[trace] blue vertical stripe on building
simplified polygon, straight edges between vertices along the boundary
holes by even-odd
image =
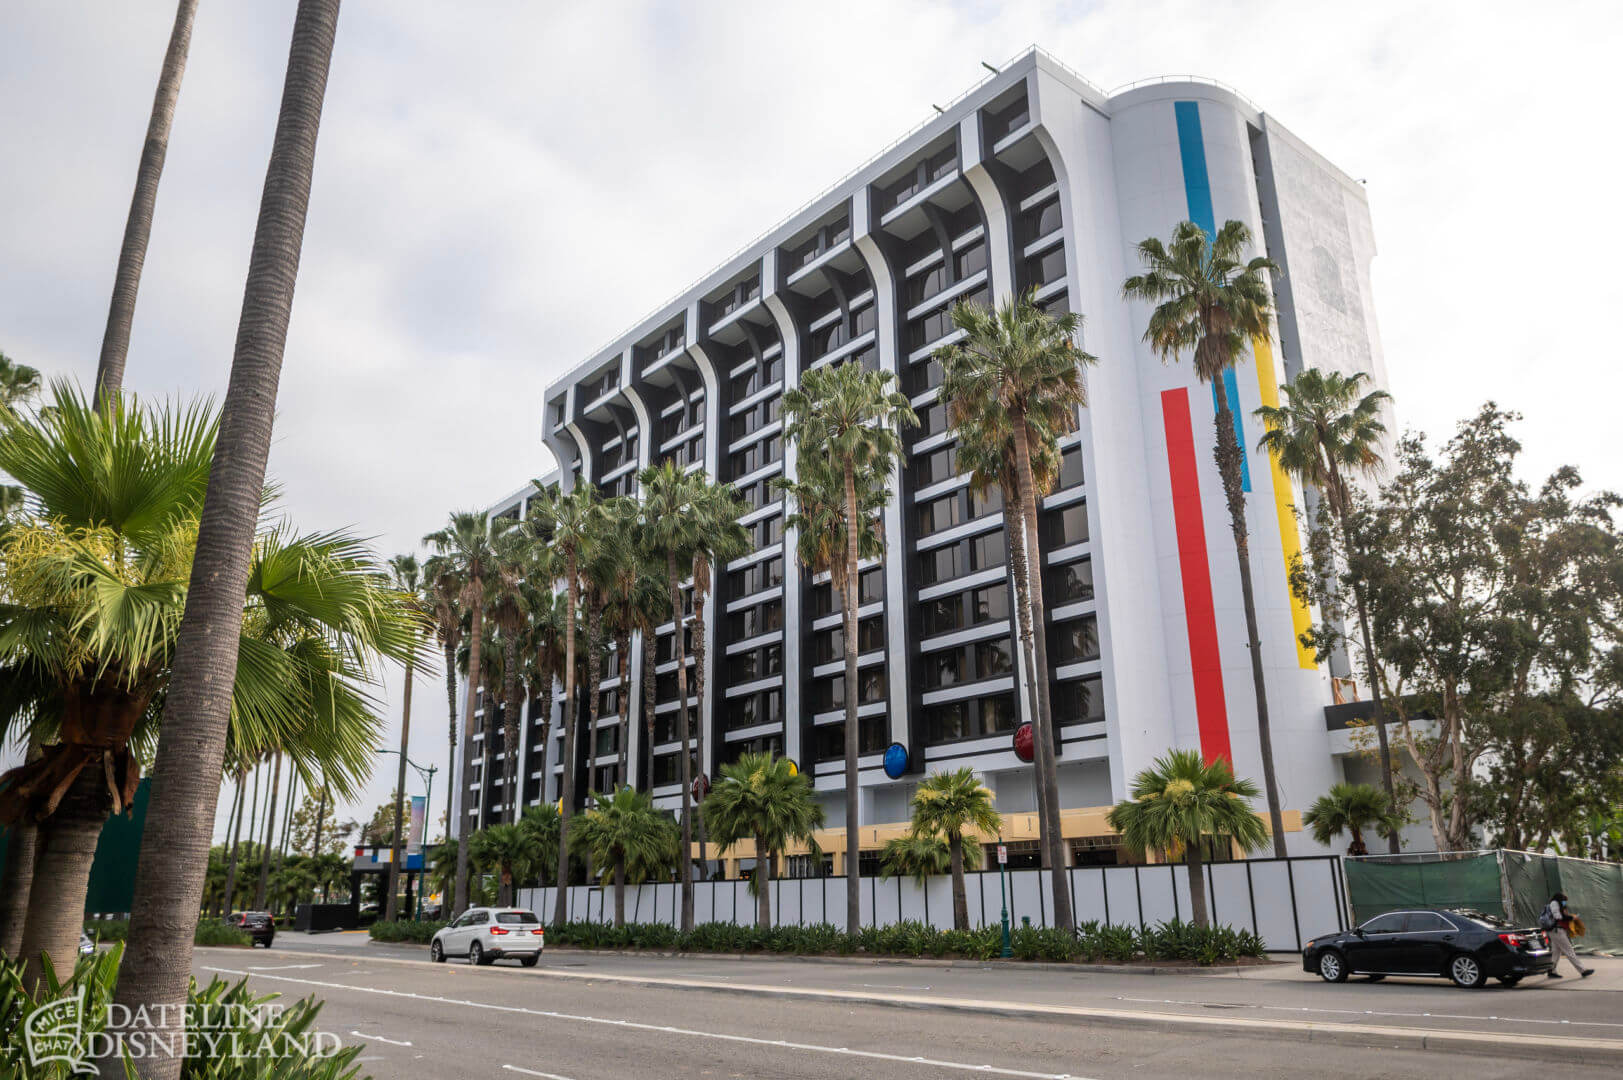
[[[1174,106],[1187,206],[1188,219],[1201,227],[1210,239],[1215,237],[1215,218],[1205,155],[1198,103],[1194,101],[1175,101]],[[1251,492],[1247,447],[1235,375],[1232,369],[1224,372],[1223,383],[1241,452],[1242,489]],[[1214,412],[1219,408],[1218,388],[1214,382],[1212,389]]]

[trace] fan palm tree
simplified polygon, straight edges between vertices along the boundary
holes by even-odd
[[[623,785],[610,795],[592,794],[593,804],[575,825],[572,842],[579,850],[589,855],[593,864],[611,873],[614,887],[614,918],[616,927],[623,927],[625,920],[625,890],[629,867],[646,867],[666,862],[673,856],[676,840],[667,817],[655,809],[650,795]]]
[[[535,836],[518,825],[506,822],[488,826],[473,833],[469,845],[472,859],[483,867],[494,871],[499,877],[498,905],[506,907],[513,904],[515,880],[534,881],[545,854],[535,843]]]
[[[951,869],[951,856],[947,840],[939,834],[924,833],[911,829],[906,833],[887,841],[881,853],[880,874],[881,878],[910,877],[922,887],[927,885],[929,878],[949,873]],[[967,850],[972,869],[979,866],[980,847],[974,846]]]
[[[403,803],[405,790],[415,653],[407,655],[404,668],[402,715],[397,782],[395,790],[395,823],[385,916],[386,921],[396,920],[400,868],[402,864],[405,837]],[[427,628],[427,617],[421,606],[422,570],[415,555],[403,554],[390,559],[389,565],[392,584],[400,594],[402,607],[418,620],[418,636]]]
[[[815,798],[810,778],[794,768],[787,759],[752,752],[742,754],[736,762],[721,766],[719,778],[704,802],[704,814],[718,846],[726,850],[747,839],[753,840],[757,870],[750,883],[758,902],[758,927],[768,930],[772,924],[769,887],[775,855],[792,841],[807,845],[815,857],[821,858],[813,835],[825,822],[825,812]]]
[[[1276,858],[1286,856],[1282,813],[1274,767],[1268,705],[1249,554],[1242,472],[1244,459],[1226,394],[1220,389],[1224,373],[1238,365],[1247,341],[1271,336],[1272,296],[1266,272],[1278,269],[1267,257],[1242,258],[1252,239],[1244,223],[1228,219],[1213,237],[1191,221],[1179,222],[1167,244],[1151,236],[1136,247],[1146,272],[1125,279],[1122,295],[1154,304],[1143,338],[1164,362],[1174,362],[1188,350],[1198,379],[1213,386],[1217,404],[1215,457],[1224,490],[1237,557],[1254,688],[1264,782]]]
[[[538,745],[545,748],[550,746],[551,730],[556,684],[564,675],[564,639],[566,619],[564,608],[567,596],[551,593],[549,582],[537,582],[532,586],[538,594],[531,607],[528,635],[530,651],[525,664],[525,677],[532,694],[539,693],[541,726]],[[546,785],[543,779],[542,790],[543,803],[547,798]]]
[[[469,625],[465,635],[469,650],[468,670],[470,674],[462,730],[464,763],[474,732],[474,707],[480,696],[482,680],[475,677],[483,673],[482,656],[485,634],[485,605],[491,578],[497,573],[500,560],[497,547],[500,538],[513,524],[510,519],[491,516],[476,511],[453,513],[447,526],[424,537],[422,541],[436,552],[430,561],[432,576],[453,579],[463,585],[457,603],[469,612]],[[453,915],[459,915],[467,908],[467,850],[459,849],[460,866],[456,885]],[[461,784],[461,779],[453,774],[451,784]],[[462,823],[455,823],[456,832],[462,833]]]
[[[631,652],[633,635],[642,631],[646,643],[653,643],[656,626],[662,622],[669,609],[669,598],[659,568],[650,565],[645,546],[637,535],[637,506],[630,500],[616,500],[622,510],[614,516],[615,528],[620,531],[609,581],[604,618],[613,641],[619,676],[619,687],[616,694],[620,732],[615,780],[616,787],[633,783],[627,769],[630,740]],[[653,664],[647,664],[643,680],[647,701],[653,702],[654,679]],[[698,669],[702,671],[702,653],[698,653]],[[648,745],[643,752],[648,757]]]
[[[565,713],[564,764],[562,772],[562,804],[556,865],[559,886],[567,884],[569,867],[568,824],[573,811],[576,717],[576,623],[581,600],[584,561],[590,557],[590,547],[599,535],[603,510],[596,489],[585,483],[566,493],[551,489],[538,480],[533,483],[539,493],[529,512],[538,534],[550,544],[555,558],[562,564],[568,590],[565,611]],[[567,889],[559,887],[553,922],[563,924],[567,914]]]
[[[448,733],[449,747],[448,774],[452,779],[447,785],[445,814],[449,829],[454,794],[457,788],[458,712],[457,656],[462,643],[469,614],[463,610],[462,598],[466,584],[461,575],[462,570],[460,560],[447,556],[433,555],[423,563],[424,591],[422,605],[431,615],[436,640],[442,651],[448,706]]]
[[[1039,499],[1051,491],[1059,472],[1058,438],[1076,429],[1078,410],[1087,404],[1080,371],[1098,360],[1076,345],[1082,318],[1075,312],[1053,317],[1040,309],[1030,293],[1010,299],[996,311],[976,304],[958,303],[952,311],[953,322],[964,336],[936,352],[943,369],[942,397],[959,432],[961,467],[968,466],[974,488],[983,492],[995,483],[1001,486],[1016,580],[1018,622],[1038,707],[1033,712],[1034,755],[1045,855],[1051,875],[1056,927],[1070,930],[1073,920],[1060,833],[1056,753],[1059,736],[1052,715],[1041,570]]]
[[[238,670],[245,585],[249,579],[280,376],[312,178],[317,135],[338,18],[339,0],[301,0],[295,16],[286,78],[249,265],[230,380],[222,408],[217,449],[210,472],[209,497],[201,513],[184,620],[174,644],[174,670],[164,703],[172,738],[159,740],[144,843],[170,854],[165,860],[146,860],[137,871],[131,911],[131,948],[124,959],[114,1000],[124,1007],[155,1006],[178,1018],[191,977],[192,929],[173,914],[198,908],[211,830],[210,802],[215,799],[233,710],[233,673]],[[148,1059],[140,1066],[147,1079],[177,1077],[182,1058]]]
[[[805,496],[814,494],[811,504],[845,548],[839,553],[822,544],[817,557],[826,559],[833,585],[842,593],[844,636],[847,933],[856,934],[860,930],[858,769],[859,743],[857,656],[858,564],[863,554],[864,537],[883,554],[881,518],[867,515],[863,497],[883,494],[880,505],[889,499],[888,482],[901,447],[899,429],[919,422],[906,396],[890,388],[890,372],[869,372],[852,363],[807,371],[799,388],[784,392],[785,439],[795,445],[801,485],[788,488],[801,510],[786,523],[806,530]],[[836,490],[841,494],[837,504],[827,498]]]
[[[955,929],[968,930],[967,899],[965,889],[965,848],[963,835],[966,829],[985,835],[997,835],[1001,829],[1001,817],[993,807],[994,795],[975,775],[968,766],[953,771],[933,773],[918,785],[912,798],[912,829],[917,833],[942,836],[947,841],[953,885]],[[978,857],[981,845],[971,845]]]
[[[1137,854],[1156,849],[1174,857],[1182,851],[1188,868],[1192,918],[1198,927],[1209,923],[1204,877],[1204,843],[1207,836],[1221,842],[1231,840],[1247,853],[1267,845],[1268,832],[1246,801],[1259,795],[1254,781],[1236,778],[1227,759],[1220,757],[1206,763],[1198,751],[1173,749],[1135,776],[1130,799],[1117,804],[1106,815],[1107,824],[1120,833],[1124,844]]]
[[[1343,831],[1351,834],[1351,842],[1347,850],[1347,855],[1360,856],[1369,854],[1363,835],[1364,830],[1373,829],[1384,835],[1395,835],[1404,825],[1404,816],[1395,810],[1387,793],[1367,784],[1339,783],[1332,786],[1328,794],[1319,797],[1303,815],[1302,822],[1311,832],[1318,843],[1329,847]]]
[[[502,651],[501,716],[503,723],[503,804],[509,818],[516,822],[519,816],[521,774],[519,759],[520,723],[526,687],[524,659],[529,653],[532,612],[539,606],[550,602],[551,595],[536,585],[550,580],[550,561],[548,549],[536,542],[532,529],[510,528],[495,543],[497,559],[491,582],[492,592],[489,617],[497,628]],[[487,743],[487,755],[493,751]]]
[[[41,391],[41,375],[36,369],[16,362],[0,351],[0,412],[9,412],[32,400]]]
[[[543,884],[550,883],[556,870],[547,856],[555,849],[560,828],[561,816],[555,804],[543,802],[526,808],[517,824],[530,839],[533,846],[543,854],[538,866],[539,877]]]
[[[272,775],[268,790],[268,805],[264,823],[263,841],[260,847],[265,857],[261,860],[254,904],[255,909],[265,909],[268,898],[273,847],[272,841],[275,824],[276,812],[281,785],[281,770],[283,754],[278,746],[273,754]]]
[[[182,634],[208,471],[215,441],[214,417],[205,409],[144,408],[128,397],[97,411],[71,388],[57,386],[53,406],[31,420],[13,414],[0,420],[0,467],[22,482],[40,509],[39,517],[14,527],[0,541],[4,602],[0,609],[0,682],[34,687],[49,707],[7,717],[16,734],[42,736],[48,743],[39,759],[8,774],[0,816],[38,822],[41,845],[22,948],[32,957],[48,951],[57,966],[71,961],[91,858],[105,817],[128,808],[140,776],[140,760],[158,737],[161,719],[176,723],[172,661]],[[270,752],[285,752],[305,778],[322,768],[349,798],[369,774],[379,722],[368,692],[376,659],[404,659],[414,647],[408,619],[370,552],[346,534],[295,535],[285,524],[260,531],[238,602],[240,628],[228,686],[231,722],[222,752],[227,771],[234,773]],[[207,778],[217,801],[220,769]]]
[[[681,594],[681,572],[689,567],[696,544],[696,505],[702,500],[703,477],[685,472],[669,460],[643,470],[638,479],[643,496],[639,533],[649,559],[663,563],[673,622],[673,654],[677,664],[679,757],[682,787],[679,820],[682,834],[679,867],[681,902],[681,929],[689,932],[693,926],[692,807],[693,766],[691,721],[688,710],[689,691],[685,644],[684,606]],[[653,678],[650,670],[644,677]]]
[[[595,783],[602,717],[602,689],[604,663],[612,637],[616,640],[617,591],[634,583],[644,556],[638,545],[637,520],[640,511],[634,499],[615,497],[603,501],[596,534],[585,563],[588,652],[588,743],[585,755],[590,785]],[[623,675],[626,652],[620,652],[619,658]],[[624,746],[625,734],[622,730],[620,744]],[[625,711],[617,706],[617,716]]]
[[[1362,371],[1349,375],[1306,367],[1284,386],[1285,402],[1282,406],[1263,406],[1254,413],[1266,425],[1258,446],[1271,452],[1284,470],[1323,493],[1330,512],[1338,524],[1349,559],[1356,555],[1350,523],[1352,493],[1347,475],[1373,475],[1381,466],[1380,448],[1387,431],[1379,416],[1390,395],[1380,389],[1363,392],[1369,376]],[[1396,806],[1390,749],[1379,679],[1375,676],[1373,641],[1362,582],[1354,578],[1351,583],[1367,670],[1366,675],[1375,711],[1383,789],[1390,804]],[[1399,852],[1397,832],[1388,835],[1390,853]]]
[[[95,397],[98,404],[119,393],[121,389],[138,288],[150,234],[158,186],[165,161],[172,122],[188,54],[197,0],[180,0],[167,47],[139,163],[136,184],[126,224],[98,366]]]

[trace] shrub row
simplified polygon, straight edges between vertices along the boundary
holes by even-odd
[[[252,938],[242,931],[226,925],[221,921],[204,917],[199,921],[194,936],[194,944],[206,946],[252,946]],[[96,920],[85,922],[84,928],[91,938],[101,943],[124,942],[128,940],[129,924],[127,920]]]
[[[853,937],[829,924],[777,927],[767,930],[727,923],[704,923],[685,934],[666,924],[630,924],[618,929],[606,923],[574,922],[548,928],[547,940],[550,945],[594,949],[638,949],[690,952],[760,952],[803,955],[877,955],[993,960],[1001,954],[1001,928],[994,926],[964,931],[942,930],[913,920],[863,930]],[[1264,955],[1261,939],[1249,932],[1225,926],[1201,927],[1175,920],[1144,928],[1085,923],[1074,933],[1023,926],[1011,932],[1013,957],[1030,961],[1128,961],[1136,959],[1209,965]],[[370,932],[375,941],[427,943],[444,922],[375,923]]]

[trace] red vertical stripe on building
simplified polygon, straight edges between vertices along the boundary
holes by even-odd
[[[1196,450],[1186,389],[1165,390],[1161,395],[1168,456],[1169,472],[1197,716],[1202,753],[1208,761],[1221,757],[1232,761],[1210,573],[1198,477]]]

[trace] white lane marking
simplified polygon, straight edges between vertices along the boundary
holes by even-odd
[[[544,1080],[570,1080],[570,1078],[564,1077],[554,1074],[527,1069],[509,1064],[502,1064],[503,1069],[519,1073],[530,1076],[544,1078]]]
[[[1037,1080],[1089,1080],[1089,1078],[1011,1069],[993,1066],[819,1045],[649,1024],[621,1019],[605,1018],[463,1000],[369,987],[359,987],[280,975],[264,975],[264,979],[327,989],[351,991],[389,996],[567,1021],[605,1025],[751,1045],[857,1057],[881,1061],[928,1065],[936,1068]],[[198,965],[205,970],[223,974],[246,975],[245,971]]]
[[[255,972],[264,972],[286,970],[313,969],[321,967],[321,964],[285,964],[287,965],[263,966],[257,966],[249,967],[247,970]]]
[[[1114,1000],[1124,1002],[1207,1007],[1220,1004],[1223,1008],[1235,1008],[1297,1013],[1321,1013],[1325,1014],[1413,1019],[1417,1018],[1504,1022],[1527,1024],[1590,1026],[1623,1028],[1623,1023],[1614,1022],[1457,1014],[1422,1012],[1418,1013],[1375,1010],[1337,1009],[1321,1007],[1276,1005],[1260,1003],[1224,1003],[1194,1000],[1162,999],[1116,996]]]
[[[379,1035],[371,1035],[359,1032],[358,1030],[352,1030],[350,1034],[360,1038],[384,1043],[396,1046],[409,1047],[413,1045],[410,1041],[403,1041],[395,1040]]]
[[[884,984],[877,984],[863,983],[862,986],[868,988],[881,988],[911,990],[930,990],[932,987],[928,985]]]
[[[373,1055],[369,1056],[366,1056],[355,1059],[357,1063],[364,1063],[387,1060],[385,1056],[379,1055]]]

